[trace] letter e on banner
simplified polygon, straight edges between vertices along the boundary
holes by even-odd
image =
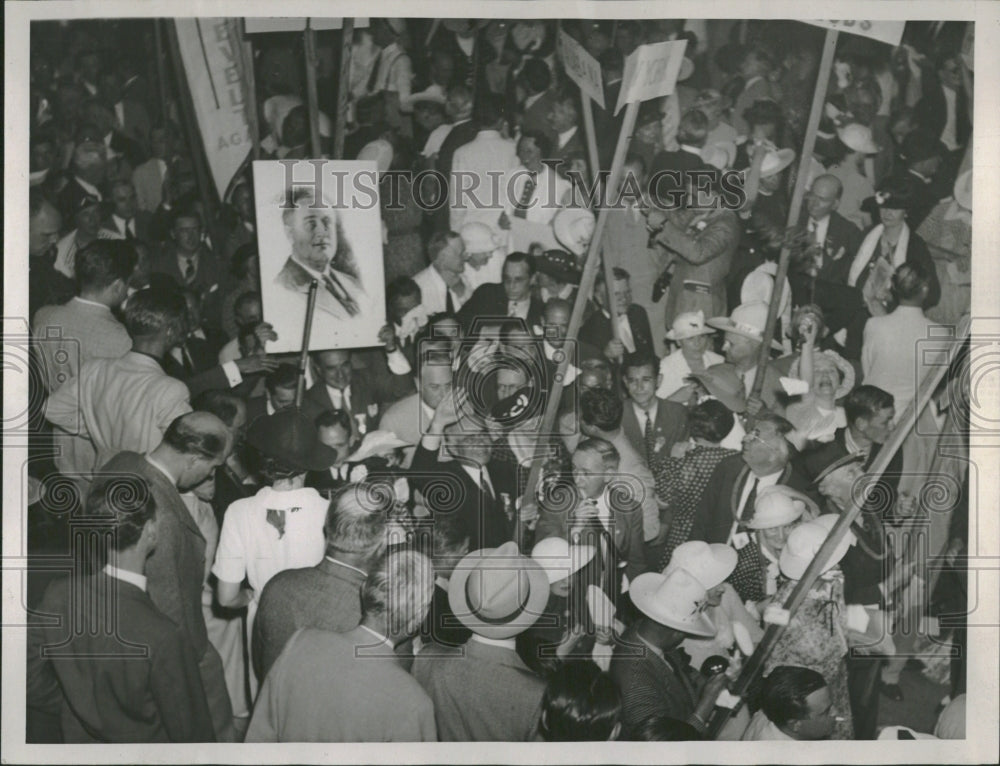
[[[564,30],[560,29],[558,40],[558,54],[567,75],[581,90],[584,94],[597,103],[602,109],[605,107],[602,75],[599,62],[581,45]]]
[[[686,49],[687,40],[673,41],[639,46],[625,61],[623,83],[615,111],[616,115],[625,104],[657,98],[673,93]]]

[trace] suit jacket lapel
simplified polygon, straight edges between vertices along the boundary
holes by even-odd
[[[204,537],[180,495],[179,490],[164,476],[160,470],[151,464],[146,463],[144,456],[143,461],[149,467],[146,471],[146,477],[159,486],[161,492],[170,500],[167,504],[183,525],[191,531],[204,542]]]

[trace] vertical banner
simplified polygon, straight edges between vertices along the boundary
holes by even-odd
[[[252,146],[245,105],[245,92],[242,84],[244,63],[237,20],[230,18],[184,18],[175,20],[179,49],[208,163],[220,198],[224,196],[231,181],[245,160]]]
[[[599,62],[579,43],[561,28],[557,40],[557,50],[567,75],[581,90],[588,97],[597,103],[602,109],[605,107],[602,75]]]

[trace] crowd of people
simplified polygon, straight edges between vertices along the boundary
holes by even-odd
[[[27,522],[30,555],[73,557],[68,577],[40,568],[29,573],[28,742],[286,742],[876,739],[933,735],[879,724],[880,700],[903,701],[902,671],[921,669],[945,684],[949,696],[921,701],[942,739],[964,737],[964,624],[965,584],[961,570],[935,575],[907,544],[931,517],[924,487],[937,469],[937,437],[968,417],[952,374],[915,413],[928,342],[949,350],[946,331],[970,312],[972,62],[970,22],[908,22],[899,47],[842,34],[811,159],[799,161],[824,32],[799,22],[375,19],[353,35],[344,159],[373,159],[393,193],[381,195],[386,320],[376,348],[315,350],[303,369],[296,354],[267,353],[276,336],[262,311],[259,265],[257,242],[251,165],[242,170],[218,205],[198,182],[196,136],[185,135],[170,103],[155,103],[147,67],[117,52],[111,21],[37,25],[32,37],[28,287],[34,372]],[[641,104],[624,161],[623,202],[609,210],[593,292],[579,295],[595,218],[584,194],[595,171],[609,168],[623,116],[614,112],[627,58],[640,44],[687,39],[684,62],[673,94]],[[297,42],[257,37],[256,78],[262,158],[311,158],[310,119]],[[601,64],[606,108],[593,107],[598,167],[588,151],[579,91],[562,69],[555,40],[568,32]],[[965,550],[968,488],[954,468],[956,490],[934,515],[951,521],[933,555],[950,564]],[[840,516],[864,507],[795,612],[782,608]],[[914,427],[872,493],[859,498],[857,488],[903,414]],[[743,700],[729,690],[770,624],[786,626]],[[332,153],[336,68],[318,77],[322,152]],[[514,192],[463,202],[461,183],[500,173]],[[782,249],[792,253],[772,338],[766,326]],[[406,180],[429,168],[449,182],[432,200]],[[786,228],[799,168],[807,173],[801,224]],[[736,207],[718,178],[740,170]],[[911,627],[941,617],[934,638]],[[575,338],[567,333],[577,304],[584,318]],[[960,648],[948,667],[934,645]],[[544,413],[551,396],[560,397],[553,427]]]

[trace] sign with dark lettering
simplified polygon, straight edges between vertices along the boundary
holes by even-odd
[[[639,46],[625,61],[623,82],[615,112],[617,114],[625,104],[640,101],[644,101],[669,95],[673,93],[683,60],[687,39]]]
[[[838,31],[859,35],[880,41],[893,46],[899,45],[904,31],[905,21],[859,20],[820,20],[804,22],[817,26]]]

